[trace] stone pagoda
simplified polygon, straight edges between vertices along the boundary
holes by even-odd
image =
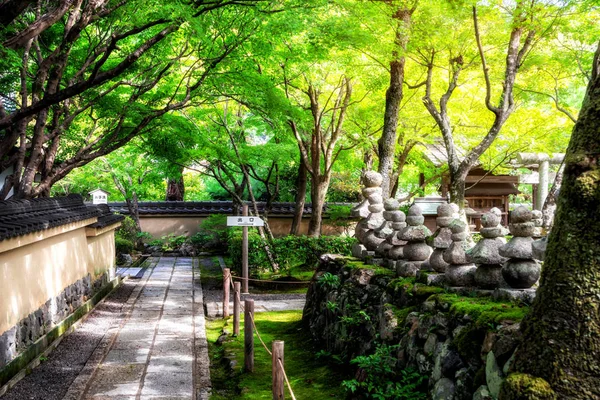
[[[448,264],[448,263],[444,261],[443,256],[444,251],[449,247],[452,242],[451,238],[452,232],[449,227],[448,227],[455,217],[453,216],[454,212],[453,207],[449,204],[443,204],[437,207],[437,213],[436,224],[438,228],[432,237],[430,243],[434,249],[429,259],[429,265],[435,272],[444,273]]]
[[[397,261],[404,258],[404,246],[408,243],[405,241],[400,239],[400,236],[403,230],[407,227],[406,220],[406,216],[403,211],[397,210],[392,213],[392,224],[393,234],[386,240],[393,246],[388,250],[387,257],[387,266],[391,269],[395,269]]]
[[[448,225],[452,233],[451,238],[452,242],[449,247],[445,251],[443,255],[444,261],[449,264],[446,268],[445,277],[449,286],[458,287],[472,286],[474,282],[474,278],[476,266],[467,259],[466,252],[468,247],[467,240],[468,235],[466,223],[461,219],[456,218]]]
[[[382,259],[382,262],[376,263],[380,266],[383,262],[383,259],[388,257],[389,250],[393,247],[392,240],[395,232],[392,226],[394,222],[393,220],[395,214],[401,212],[398,210],[399,206],[397,199],[387,199],[384,203],[384,207],[383,216],[385,221],[380,227],[376,229],[375,234],[378,238],[384,239],[375,251],[375,256]]]
[[[499,254],[510,259],[503,265],[502,274],[504,279],[510,287],[517,289],[527,289],[532,287],[539,279],[541,270],[540,265],[533,257],[532,247],[533,241],[532,236],[536,227],[532,219],[532,212],[525,207],[520,206],[511,212],[511,222],[508,227],[513,238],[499,249]]]
[[[496,213],[488,212],[481,217],[481,222],[482,226],[480,233],[483,238],[471,249],[466,252],[468,262],[475,263],[477,267],[474,278],[476,285],[483,289],[494,289],[500,286],[502,279],[502,265],[507,259],[499,254],[499,248],[505,244],[498,238],[503,237],[503,229],[500,223],[500,218]]]
[[[407,242],[403,249],[403,260],[396,262],[396,269],[399,276],[409,277],[410,276],[416,276],[417,271],[419,271],[422,265],[429,257],[432,251],[431,247],[426,244],[426,240],[432,233],[424,224],[424,219],[421,208],[416,204],[410,207],[406,219],[408,226],[400,232],[399,239]]]
[[[385,240],[380,238],[375,235],[375,229],[379,228],[385,221],[383,217],[383,202],[381,185],[383,180],[382,175],[374,171],[367,171],[363,176],[363,182],[365,186],[362,191],[363,196],[366,198],[369,204],[368,209],[369,215],[358,223],[355,230],[355,236],[360,243],[354,245],[352,251],[353,256],[360,258],[368,256],[375,257],[375,251],[379,244]]]

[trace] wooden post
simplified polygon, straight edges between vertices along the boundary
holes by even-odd
[[[276,340],[272,342],[272,388],[273,400],[280,400],[284,399],[284,373],[283,369],[284,359],[284,341]]]
[[[234,282],[234,290],[233,323],[233,334],[238,336],[240,332],[240,294],[241,286],[240,282]]]
[[[254,300],[250,299],[245,299],[244,332],[244,362],[245,370],[249,372],[254,372],[254,348],[253,325],[252,319],[254,315]]]
[[[248,226],[243,226],[242,257],[242,294],[249,294],[248,283],[249,272],[248,269]],[[243,216],[248,216],[248,205],[243,205]]]
[[[230,282],[231,276],[229,268],[224,268],[223,271],[223,319],[228,318],[229,314],[229,308],[230,288]]]

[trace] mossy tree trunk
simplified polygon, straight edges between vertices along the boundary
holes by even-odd
[[[522,322],[523,341],[519,348],[510,374],[502,388],[500,399],[600,399],[600,158],[600,44],[593,62],[592,77],[566,154],[563,183],[557,203],[557,213],[554,227],[551,232],[540,287],[530,313]]]

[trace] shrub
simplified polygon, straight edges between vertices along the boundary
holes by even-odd
[[[294,266],[303,265],[307,267],[315,267],[321,255],[331,253],[346,255],[350,255],[353,244],[356,243],[356,239],[349,237],[323,236],[316,238],[304,236],[299,236],[290,235],[280,238],[275,238],[270,246],[278,264],[284,269]],[[249,260],[249,265],[259,269],[265,269],[269,267],[269,261],[264,246],[262,238],[256,232],[249,232],[248,252]],[[241,266],[241,260],[242,232],[237,229],[232,229],[229,234],[228,247],[228,254],[231,258],[234,266]]]
[[[350,364],[356,364],[363,372],[359,378],[344,381],[342,385],[345,389],[353,394],[361,394],[370,399],[381,399],[418,400],[427,398],[427,376],[421,375],[418,371],[409,368],[398,371],[396,368],[397,359],[394,355],[397,351],[399,345],[391,346],[381,344],[376,347],[375,353],[367,356],[360,356],[353,359]]]
[[[132,241],[122,238],[117,236],[116,238],[115,236],[115,245],[116,253],[119,254],[131,254],[134,248],[134,245]]]
[[[115,231],[116,235],[121,238],[129,241],[132,243],[136,242],[138,238],[138,232],[134,220],[130,216],[126,216],[124,220],[121,222],[121,226]]]
[[[179,235],[177,236],[173,234],[169,234],[161,237],[162,245],[162,251],[175,251],[179,249],[187,240],[187,235]]]
[[[352,207],[345,205],[328,205],[327,215],[329,216],[329,222],[331,225],[343,228],[347,234],[349,229],[352,225],[353,221],[351,218]]]
[[[221,251],[225,251],[227,246],[227,241],[228,235],[226,221],[226,215],[222,214],[214,214],[209,216],[201,222],[199,232],[190,237],[190,242],[197,250]]]

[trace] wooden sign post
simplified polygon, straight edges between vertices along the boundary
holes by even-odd
[[[243,216],[237,216],[227,217],[227,226],[241,226],[242,228],[242,294],[248,294],[248,279],[249,275],[248,270],[248,226],[264,226],[264,222],[260,217],[248,216],[248,206],[243,204]]]

